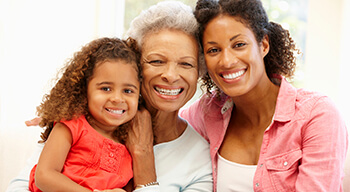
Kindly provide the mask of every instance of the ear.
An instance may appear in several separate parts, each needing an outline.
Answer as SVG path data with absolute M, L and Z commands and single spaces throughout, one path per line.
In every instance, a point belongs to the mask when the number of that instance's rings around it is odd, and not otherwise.
M 268 35 L 265 35 L 262 40 L 261 45 L 261 49 L 263 57 L 264 57 L 268 54 L 269 50 L 269 39 Z

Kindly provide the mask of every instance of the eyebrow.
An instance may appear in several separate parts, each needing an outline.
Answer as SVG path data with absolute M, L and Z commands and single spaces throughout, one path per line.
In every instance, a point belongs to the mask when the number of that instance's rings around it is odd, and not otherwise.
M 136 85 L 132 84 L 124 84 L 128 87 L 132 87 L 136 89 L 138 89 Z
M 241 35 L 242 34 L 238 34 L 234 36 L 229 39 L 231 41 L 235 39 Z M 206 43 L 208 44 L 215 44 L 217 43 L 213 41 L 209 41 L 209 42 Z
M 184 56 L 179 59 L 189 59 L 196 60 L 196 58 L 191 56 Z
M 230 38 L 230 41 L 234 40 L 236 38 L 242 34 L 238 34 Z
M 105 82 L 96 83 L 97 86 L 106 85 L 112 85 L 113 83 L 112 82 L 108 82 L 104 81 Z M 136 85 L 127 83 L 122 86 L 131 87 L 132 87 L 136 89 L 138 89 Z

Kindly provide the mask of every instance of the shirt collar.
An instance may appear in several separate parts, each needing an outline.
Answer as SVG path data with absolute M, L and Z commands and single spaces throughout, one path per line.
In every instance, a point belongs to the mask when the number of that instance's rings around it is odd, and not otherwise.
M 280 76 L 279 76 L 275 78 L 281 79 L 281 82 L 279 91 L 276 104 L 274 119 L 276 121 L 285 122 L 290 121 L 295 113 L 296 100 L 297 94 L 297 89 L 292 86 L 284 77 Z
M 275 112 L 273 120 L 284 122 L 290 121 L 293 116 L 295 112 L 296 99 L 297 93 L 297 89 L 292 86 L 283 76 L 277 75 L 273 77 L 275 78 L 281 82 L 276 105 Z M 230 110 L 234 105 L 232 99 L 224 94 L 225 95 L 222 99 L 224 100 L 223 104 L 221 104 L 221 114 L 223 114 Z
M 234 106 L 234 103 L 232 99 L 233 98 L 227 97 L 225 102 L 221 109 L 221 114 L 223 114 L 228 111 L 228 110 Z

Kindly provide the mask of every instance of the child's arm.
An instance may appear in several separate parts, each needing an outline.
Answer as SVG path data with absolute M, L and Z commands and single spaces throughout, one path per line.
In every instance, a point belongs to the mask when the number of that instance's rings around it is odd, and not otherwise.
M 70 179 L 66 176 L 61 173 L 64 164 L 68 153 L 71 147 L 72 139 L 71 133 L 69 129 L 64 125 L 60 123 L 57 123 L 52 130 L 40 156 L 35 175 L 35 185 L 43 191 L 65 191 L 86 192 L 90 191 L 90 190 L 81 186 Z

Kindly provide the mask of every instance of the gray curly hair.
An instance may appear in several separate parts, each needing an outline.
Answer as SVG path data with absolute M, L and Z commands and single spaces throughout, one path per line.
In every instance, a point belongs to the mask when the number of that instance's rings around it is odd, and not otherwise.
M 151 6 L 146 10 L 142 11 L 139 15 L 132 20 L 130 27 L 126 33 L 126 36 L 135 40 L 140 50 L 143 42 L 143 38 L 148 34 L 157 32 L 164 29 L 173 29 L 185 32 L 196 39 L 198 43 L 198 60 L 199 78 L 206 73 L 206 68 L 202 48 L 199 42 L 198 35 L 198 23 L 194 15 L 191 7 L 181 2 L 177 1 L 163 1 Z

